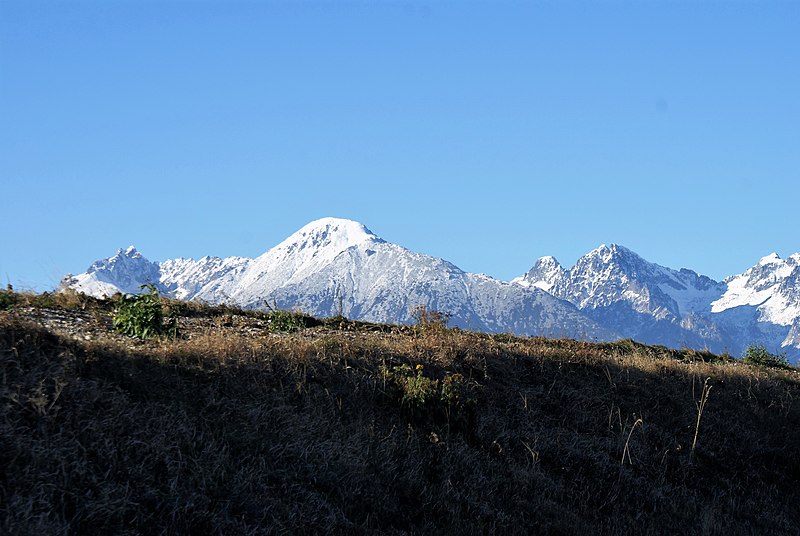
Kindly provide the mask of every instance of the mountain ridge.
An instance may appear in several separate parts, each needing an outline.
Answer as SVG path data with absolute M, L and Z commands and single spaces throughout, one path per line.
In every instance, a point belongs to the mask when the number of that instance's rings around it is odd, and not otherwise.
M 255 309 L 271 307 L 298 308 L 321 317 L 344 314 L 352 318 L 382 322 L 413 323 L 416 308 L 421 305 L 451 314 L 452 325 L 482 331 L 612 340 L 624 337 L 677 348 L 686 347 L 741 354 L 749 344 L 763 344 L 771 350 L 787 352 L 794 361 L 800 357 L 800 253 L 783 260 L 775 254 L 767 255 L 745 272 L 717 281 L 686 268 L 677 270 L 649 262 L 630 249 L 618 244 L 602 245 L 581 257 L 567 270 L 553 256 L 541 257 L 527 273 L 508 282 L 480 274 L 467 273 L 444 259 L 418 253 L 384 240 L 357 221 L 325 217 L 306 225 L 258 257 L 208 257 L 150 262 L 133 246 L 93 263 L 85 273 L 65 277 L 61 286 L 97 296 L 119 292 L 136 293 L 140 284 L 153 283 L 165 295 L 180 299 L 232 304 Z

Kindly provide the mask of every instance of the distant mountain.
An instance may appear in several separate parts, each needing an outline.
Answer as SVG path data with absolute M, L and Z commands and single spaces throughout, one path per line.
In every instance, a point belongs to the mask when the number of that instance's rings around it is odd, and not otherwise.
M 133 245 L 124 250 L 119 249 L 115 255 L 106 259 L 97 260 L 83 273 L 76 276 L 68 275 L 61 282 L 61 287 L 69 287 L 86 294 L 99 297 L 112 295 L 117 292 L 128 293 L 139 293 L 142 284 L 159 282 L 161 276 L 159 264 L 149 261 L 140 254 Z
M 619 335 L 594 321 L 571 304 L 536 288 L 527 289 L 483 275 L 467 273 L 447 261 L 418 253 L 382 240 L 360 223 L 344 219 L 325 218 L 307 225 L 256 259 L 205 257 L 199 260 L 179 259 L 156 263 L 148 261 L 132 247 L 104 260 L 95 262 L 86 273 L 65 278 L 61 286 L 97 296 L 110 295 L 116 292 L 138 292 L 140 284 L 155 283 L 162 293 L 181 299 L 230 304 L 257 309 L 272 307 L 301 310 L 319 316 L 331 316 L 341 313 L 349 317 L 370 321 L 411 323 L 418 305 L 451 314 L 451 325 L 480 331 L 608 340 L 617 339 Z
M 783 261 L 775 252 L 761 259 L 754 267 L 739 275 L 725 278 L 726 289 L 723 295 L 711 304 L 712 312 L 720 312 L 737 307 L 755 307 L 758 311 L 759 320 L 780 325 L 791 325 L 800 315 L 800 252 Z
M 530 271 L 513 281 L 521 286 L 541 288 L 560 298 L 569 301 L 599 323 L 625 336 L 649 343 L 677 347 L 708 348 L 717 352 L 728 351 L 739 356 L 749 344 L 764 344 L 774 351 L 785 351 L 794 359 L 800 356 L 800 293 L 798 285 L 798 254 L 783 262 L 774 254 L 765 258 L 743 274 L 718 282 L 687 269 L 676 270 L 651 263 L 622 245 L 600 246 L 579 259 L 571 269 L 563 269 L 553 257 L 540 258 Z
M 716 317 L 729 332 L 740 333 L 740 339 L 747 339 L 787 353 L 794 362 L 800 360 L 800 252 L 784 260 L 774 253 L 759 260 L 756 265 L 742 273 L 725 279 L 726 289 L 725 293 L 711 304 L 712 317 Z
M 791 360 L 800 360 L 800 253 L 783 260 L 774 254 L 761 259 L 753 268 L 719 282 L 685 268 L 676 270 L 649 262 L 622 245 L 603 245 L 581 257 L 571 269 L 564 269 L 553 256 L 540 258 L 526 274 L 509 282 L 466 272 L 442 259 L 420 254 L 383 240 L 360 223 L 344 219 L 326 218 L 310 223 L 256 259 L 207 257 L 150 262 L 132 247 L 92 264 L 85 273 L 64 278 L 61 286 L 97 296 L 138 292 L 141 284 L 154 283 L 163 294 L 180 299 L 230 304 L 257 309 L 272 307 L 301 310 L 319 316 L 343 315 L 369 321 L 410 323 L 419 304 L 451 314 L 451 325 L 482 331 L 604 340 L 628 337 L 652 344 L 726 351 L 739 356 L 749 344 L 764 344 L 772 352 L 785 352 Z

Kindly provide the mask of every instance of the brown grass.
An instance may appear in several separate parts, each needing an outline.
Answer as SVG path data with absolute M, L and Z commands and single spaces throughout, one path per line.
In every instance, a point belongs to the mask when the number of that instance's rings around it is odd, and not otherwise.
M 180 338 L 135 342 L 112 333 L 86 340 L 44 328 L 40 317 L 20 307 L 0 315 L 0 359 L 2 363 L 0 446 L 0 532 L 7 534 L 282 534 L 306 533 L 591 534 L 738 534 L 795 533 L 800 525 L 800 431 L 800 409 L 797 371 L 759 369 L 704 353 L 642 346 L 627 340 L 609 344 L 474 334 L 453 330 L 420 330 L 337 321 L 289 335 L 268 333 L 257 314 L 197 309 L 180 318 Z M 381 365 L 422 364 L 425 374 L 437 380 L 458 372 L 469 382 L 471 399 L 456 427 L 443 420 L 434 401 L 428 415 L 409 415 L 381 371 Z M 706 377 L 713 390 L 703 403 L 701 425 L 697 407 Z

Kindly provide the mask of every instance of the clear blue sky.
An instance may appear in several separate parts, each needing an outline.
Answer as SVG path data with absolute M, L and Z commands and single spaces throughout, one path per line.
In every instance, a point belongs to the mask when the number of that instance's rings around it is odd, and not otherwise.
M 359 220 L 387 240 L 452 261 L 463 269 L 509 279 L 526 271 L 538 257 L 553 254 L 566 266 L 601 243 L 620 243 L 663 265 L 691 268 L 715 278 L 742 271 L 773 250 L 784 257 L 800 249 L 800 2 L 444 2 L 72 1 L 0 1 L 0 277 L 24 288 L 53 288 L 64 273 L 84 271 L 92 261 L 134 243 L 147 258 L 258 255 L 312 219 L 331 215 Z

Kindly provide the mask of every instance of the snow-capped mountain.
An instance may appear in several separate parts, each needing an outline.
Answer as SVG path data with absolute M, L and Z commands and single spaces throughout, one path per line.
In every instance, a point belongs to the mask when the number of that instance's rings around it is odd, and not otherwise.
M 164 293 L 183 300 L 193 299 L 201 295 L 216 296 L 221 297 L 212 301 L 222 302 L 229 281 L 237 280 L 253 263 L 253 259 L 238 257 L 223 258 L 206 256 L 198 260 L 180 258 L 160 263 L 160 278 L 159 282 L 163 287 Z
M 152 282 L 165 294 L 181 299 L 195 299 L 213 303 L 229 303 L 249 308 L 277 307 L 302 310 L 313 315 L 330 316 L 340 313 L 350 317 L 369 321 L 411 323 L 418 305 L 449 313 L 451 325 L 483 331 L 609 340 L 619 338 L 618 334 L 601 326 L 571 304 L 536 288 L 527 289 L 483 275 L 467 273 L 447 261 L 414 252 L 381 239 L 358 222 L 326 217 L 307 225 L 256 259 L 205 257 L 199 260 L 179 259 L 150 264 L 132 247 L 94 265 L 103 267 L 64 280 L 62 286 L 98 296 L 122 292 L 138 292 L 141 284 Z M 135 263 L 143 269 L 137 273 L 133 267 Z M 118 273 L 117 266 L 127 268 Z
M 775 252 L 761 259 L 754 267 L 739 275 L 726 278 L 727 289 L 722 296 L 711 304 L 712 312 L 721 312 L 731 308 L 744 306 L 755 307 L 758 311 L 760 321 L 783 325 L 791 325 L 800 315 L 800 252 L 783 261 Z
M 675 318 L 689 313 L 706 311 L 709 307 L 709 300 L 721 295 L 726 286 L 686 269 L 678 271 L 648 262 L 632 251 L 620 245 L 613 244 L 609 246 L 603 245 L 580 258 L 572 269 L 566 270 L 552 257 L 542 257 L 530 271 L 513 282 L 547 290 L 556 296 L 566 299 L 582 309 L 594 309 L 607 307 L 620 301 L 628 303 L 632 310 L 661 319 Z
M 68 275 L 61 282 L 61 287 L 68 287 L 85 294 L 99 297 L 112 295 L 117 292 L 128 293 L 139 293 L 141 284 L 158 283 L 161 276 L 159 265 L 146 259 L 138 252 L 133 245 L 124 250 L 120 248 L 114 256 L 96 261 L 83 273 L 76 276 Z
M 519 285 L 544 289 L 556 296 L 571 302 L 599 323 L 626 336 L 649 343 L 680 347 L 707 348 L 739 354 L 750 344 L 764 344 L 774 351 L 785 351 L 792 356 L 800 356 L 800 292 L 798 288 L 800 255 L 794 255 L 784 262 L 774 254 L 764 258 L 754 267 L 739 275 L 718 282 L 687 269 L 675 270 L 649 262 L 623 246 L 613 244 L 609 246 L 603 245 L 580 258 L 570 270 L 563 269 L 553 257 L 541 258 L 529 272 L 513 281 Z
M 184 259 L 150 262 L 132 247 L 92 264 L 85 273 L 64 278 L 61 286 L 97 296 L 138 292 L 141 284 L 152 283 L 164 294 L 180 299 L 232 304 L 250 308 L 275 307 L 301 310 L 321 317 L 342 313 L 351 318 L 382 322 L 410 323 L 419 304 L 451 314 L 451 325 L 482 331 L 606 340 L 628 337 L 648 343 L 703 349 L 740 355 L 749 344 L 765 344 L 770 351 L 785 352 L 791 360 L 800 360 L 800 253 L 783 260 L 773 253 L 745 272 L 718 282 L 687 269 L 676 270 L 649 262 L 621 245 L 601 246 L 581 257 L 571 269 L 564 269 L 553 256 L 540 258 L 528 273 L 507 283 L 481 274 L 467 273 L 445 260 L 420 254 L 381 239 L 359 222 L 328 217 L 310 223 L 255 259 L 241 257 Z
M 739 275 L 729 277 L 724 280 L 727 287 L 725 293 L 711 304 L 712 316 L 719 318 L 721 323 L 731 330 L 745 331 L 752 341 L 785 351 L 792 360 L 800 361 L 800 252 L 784 260 L 774 253 L 759 260 L 757 264 Z

